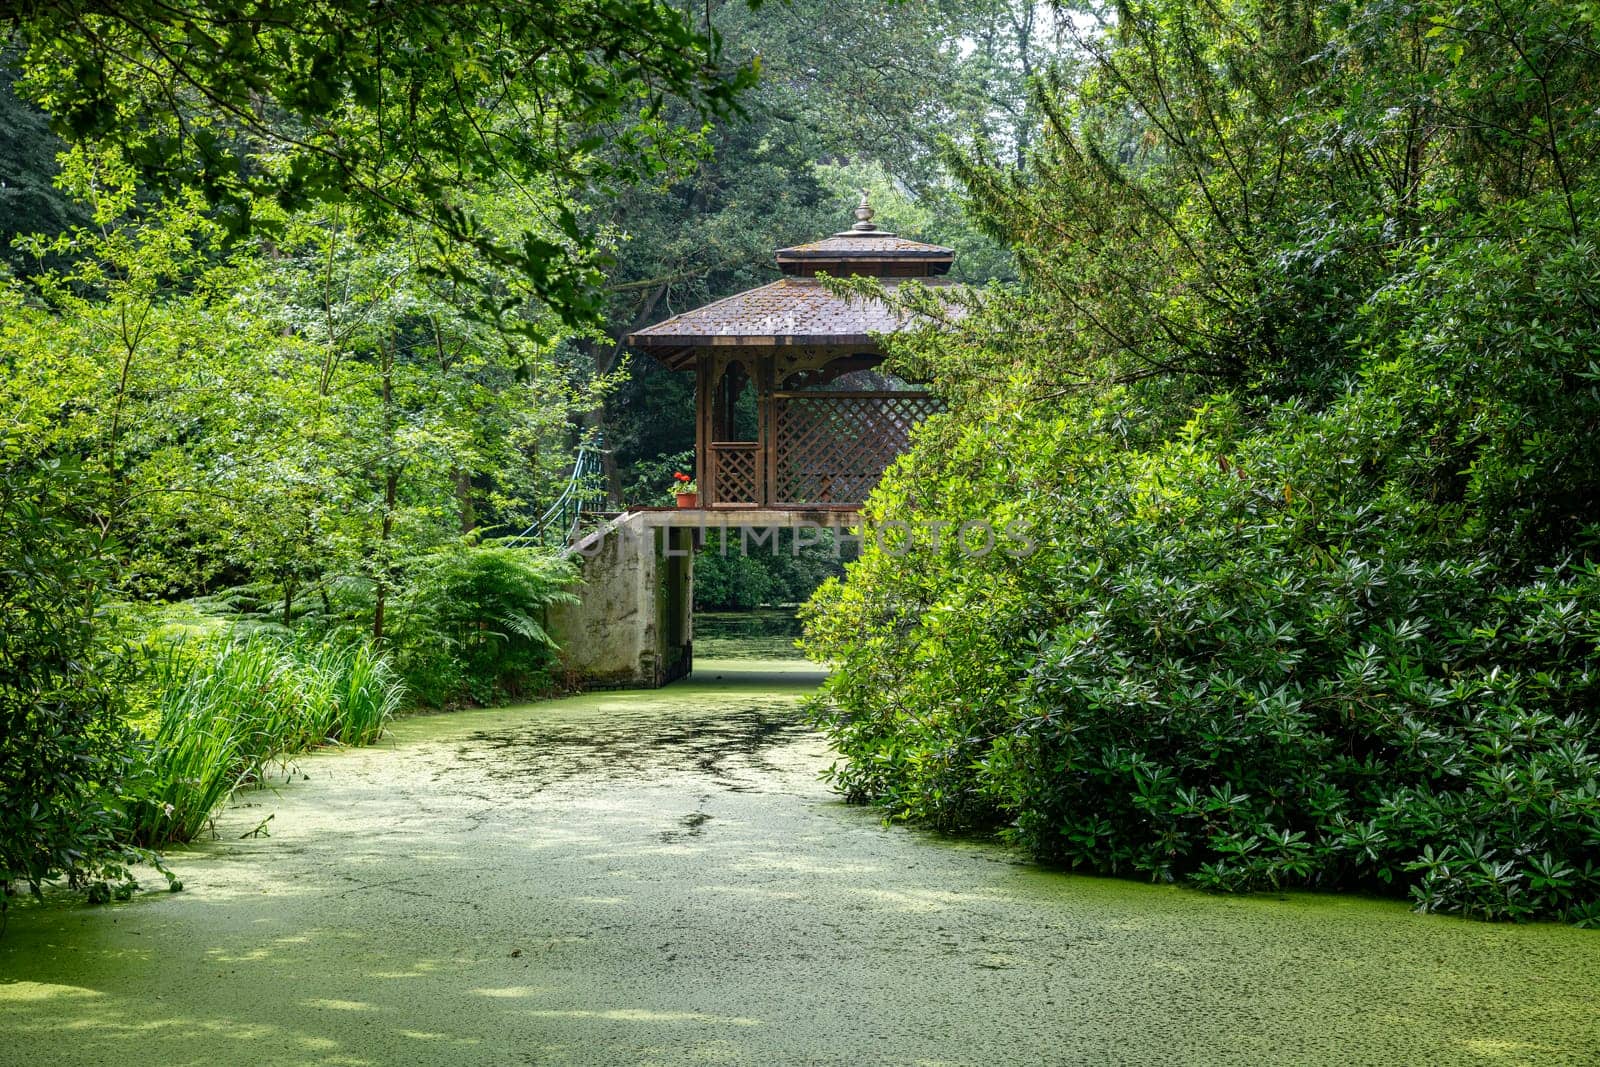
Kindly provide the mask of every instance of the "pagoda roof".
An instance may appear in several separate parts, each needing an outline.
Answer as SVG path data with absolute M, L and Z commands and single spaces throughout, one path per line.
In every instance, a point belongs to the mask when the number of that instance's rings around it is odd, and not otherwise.
M 808 346 L 813 347 L 853 347 L 859 351 L 877 351 L 874 335 L 892 333 L 912 325 L 907 314 L 892 309 L 880 299 L 851 294 L 837 295 L 816 279 L 787 277 L 683 313 L 629 335 L 628 343 L 651 351 L 675 370 L 685 367 L 697 348 L 729 346 L 750 347 Z M 936 289 L 953 287 L 944 279 L 918 278 L 913 280 Z M 881 284 L 891 294 L 902 279 L 884 278 Z
M 859 231 L 840 232 L 824 239 L 777 250 L 776 257 L 780 269 L 790 275 L 811 275 L 820 271 L 835 275 L 848 274 L 871 275 L 937 275 L 946 273 L 953 263 L 954 251 L 949 248 L 907 239 L 890 232 L 877 230 Z
M 776 260 L 784 275 L 780 280 L 693 309 L 627 335 L 626 342 L 646 350 L 674 370 L 690 367 L 696 349 L 727 346 L 767 348 L 794 346 L 850 350 L 855 353 L 879 353 L 873 336 L 896 332 L 910 325 L 909 316 L 876 298 L 831 292 L 815 275 L 873 277 L 890 293 L 906 279 L 938 289 L 951 284 L 943 278 L 955 258 L 951 248 L 906 239 L 882 230 L 872 222 L 873 212 L 864 189 L 852 228 L 820 240 L 777 250 Z

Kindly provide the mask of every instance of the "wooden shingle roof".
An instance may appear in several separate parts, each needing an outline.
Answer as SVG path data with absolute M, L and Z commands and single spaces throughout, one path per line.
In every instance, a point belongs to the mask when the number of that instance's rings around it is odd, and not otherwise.
M 675 316 L 630 335 L 627 342 L 645 348 L 691 345 L 736 345 L 751 346 L 868 344 L 872 335 L 893 332 L 905 325 L 904 318 L 877 299 L 835 295 L 815 279 L 786 277 L 769 284 L 740 293 Z M 917 279 L 926 284 L 941 287 L 951 284 L 938 279 Z M 891 291 L 898 285 L 898 279 L 884 279 L 885 288 Z
M 806 258 L 866 255 L 871 256 L 888 255 L 918 258 L 938 258 L 953 259 L 954 251 L 949 248 L 910 240 L 886 231 L 863 232 L 844 231 L 824 239 L 777 250 L 776 254 L 780 262 L 787 258 Z
M 933 276 L 946 274 L 953 264 L 954 252 L 949 248 L 910 240 L 885 231 L 845 231 L 821 240 L 781 249 L 776 254 L 777 263 L 785 274 L 810 277 L 821 271 L 834 277 L 849 274 L 873 276 Z

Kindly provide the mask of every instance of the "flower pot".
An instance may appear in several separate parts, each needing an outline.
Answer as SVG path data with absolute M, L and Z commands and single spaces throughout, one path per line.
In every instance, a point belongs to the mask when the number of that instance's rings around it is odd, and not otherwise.
M 699 506 L 699 493 L 676 493 L 676 506 L 681 509 L 693 509 Z

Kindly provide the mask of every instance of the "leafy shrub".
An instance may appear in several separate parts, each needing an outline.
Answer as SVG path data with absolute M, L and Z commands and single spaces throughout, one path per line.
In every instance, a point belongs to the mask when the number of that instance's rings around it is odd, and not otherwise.
M 557 647 L 544 628 L 544 610 L 551 604 L 574 600 L 567 587 L 577 580 L 572 564 L 539 550 L 492 545 L 461 544 L 448 547 L 423 559 L 414 571 L 400 607 L 395 639 L 397 665 L 411 690 L 424 704 L 440 707 L 467 700 L 482 704 L 541 690 L 548 685 Z
M 844 583 L 825 587 L 809 612 L 810 650 L 839 665 L 819 714 L 847 759 L 834 773 L 846 794 L 946 828 L 1001 827 L 1040 856 L 1074 867 L 1235 890 L 1292 885 L 1407 891 L 1421 907 L 1490 918 L 1600 919 L 1600 569 L 1589 555 L 1600 527 L 1600 442 L 1585 428 L 1600 419 L 1600 393 L 1580 354 L 1600 349 L 1596 324 L 1571 295 L 1593 253 L 1566 241 L 1519 238 L 1441 254 L 1369 305 L 1369 329 L 1382 339 L 1366 371 L 1321 410 L 1290 400 L 1256 412 L 1230 396 L 1213 397 L 1174 432 L 1152 414 L 1166 403 L 1158 387 L 1115 389 L 1058 405 L 1055 417 L 1020 420 L 1005 411 L 932 425 L 874 498 L 876 513 L 903 518 L 1031 520 L 1040 550 L 1025 559 L 924 548 L 907 560 L 870 550 Z
M 925 546 L 903 559 L 875 549 L 816 597 L 807 625 L 811 652 L 837 665 L 817 712 L 845 758 L 833 772 L 845 794 L 945 828 L 1000 828 L 1044 857 L 1071 866 L 1233 890 L 1293 885 L 1408 892 L 1420 907 L 1486 917 L 1600 923 L 1600 571 L 1600 323 L 1597 182 L 1592 6 L 1455 3 L 1276 5 L 1139 0 L 1037 89 L 1042 139 L 1020 168 L 1002 167 L 986 149 L 952 158 L 986 227 L 1014 244 L 1027 287 L 967 298 L 972 312 L 943 331 L 897 334 L 891 345 L 904 370 L 934 381 L 949 401 L 872 500 L 877 516 L 906 522 L 1029 521 L 1040 550 L 1024 558 Z
M 122 796 L 137 766 L 137 739 L 121 718 L 122 662 L 97 641 L 101 591 L 109 577 L 96 527 L 87 511 L 97 492 L 96 480 L 73 461 L 34 456 L 20 438 L 0 437 L 0 909 L 12 887 L 22 885 L 37 893 L 45 882 L 62 877 L 75 887 L 126 876 L 126 852 L 121 845 Z
M 1075 867 L 1235 890 L 1284 885 L 1408 888 L 1421 906 L 1495 918 L 1555 915 L 1594 922 L 1600 883 L 1600 756 L 1593 749 L 1600 705 L 1600 572 L 1593 563 L 1552 565 L 1518 579 L 1478 554 L 1453 556 L 1410 538 L 1423 513 L 1370 505 L 1376 484 L 1339 489 L 1351 463 L 1378 442 L 1335 415 L 1282 414 L 1275 430 L 1242 438 L 1225 455 L 1198 444 L 1199 420 L 1185 439 L 1143 452 L 1123 447 L 1105 411 L 1024 435 L 977 427 L 931 470 L 925 452 L 890 479 L 875 507 L 907 508 L 908 494 L 987 456 L 981 480 L 993 495 L 975 504 L 1003 513 L 1028 500 L 1042 548 L 1030 558 L 968 558 L 948 549 L 935 566 L 870 550 L 845 583 L 826 586 L 808 613 L 809 650 L 837 664 L 819 714 L 846 759 L 833 774 L 848 796 L 883 803 L 896 815 L 958 830 L 1001 826 L 1040 856 Z M 962 504 L 952 499 L 939 518 L 960 520 Z
M 772 567 L 760 559 L 743 557 L 735 552 L 721 556 L 714 547 L 709 545 L 696 556 L 694 574 L 694 607 L 703 610 L 749 610 L 775 601 L 774 591 L 775 583 Z
M 166 647 L 151 679 L 159 697 L 159 720 L 152 741 L 152 779 L 133 810 L 132 831 L 139 843 L 154 846 L 197 837 L 218 805 L 241 785 L 264 779 L 273 760 L 327 743 L 371 744 L 398 708 L 404 692 L 388 662 L 366 642 L 298 648 L 289 641 L 263 632 L 212 644 L 199 652 L 181 643 Z
M 694 451 L 690 449 L 635 462 L 629 472 L 630 480 L 622 492 L 621 499 L 629 505 L 659 506 L 673 502 L 668 497 L 668 487 L 674 483 L 674 472 L 692 471 L 696 468 Z

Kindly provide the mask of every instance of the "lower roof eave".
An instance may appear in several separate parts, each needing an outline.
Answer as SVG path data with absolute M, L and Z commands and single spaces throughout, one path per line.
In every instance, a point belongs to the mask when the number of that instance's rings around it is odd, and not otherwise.
M 644 352 L 674 371 L 692 370 L 695 357 L 704 352 L 734 348 L 778 350 L 793 348 L 837 349 L 839 355 L 885 355 L 878 340 L 871 334 L 813 336 L 733 335 L 653 337 L 627 336 L 626 343 Z

